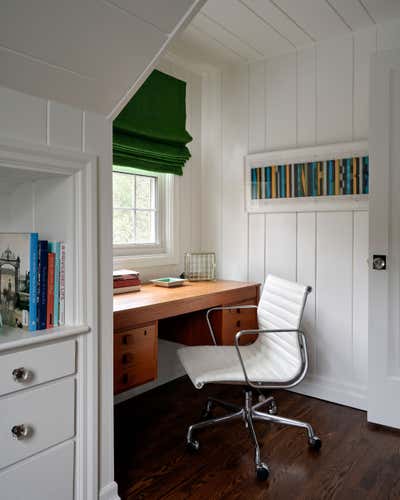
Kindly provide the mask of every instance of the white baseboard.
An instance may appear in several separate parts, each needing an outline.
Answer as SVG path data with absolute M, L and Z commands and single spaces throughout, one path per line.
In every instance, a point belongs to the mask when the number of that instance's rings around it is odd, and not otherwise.
M 118 494 L 118 487 L 117 483 L 113 481 L 101 489 L 99 496 L 99 500 L 120 500 L 120 498 Z
M 339 382 L 324 377 L 313 375 L 308 375 L 302 383 L 290 390 L 302 394 L 335 403 L 351 407 L 362 410 L 367 410 L 367 388 L 363 386 L 351 383 Z

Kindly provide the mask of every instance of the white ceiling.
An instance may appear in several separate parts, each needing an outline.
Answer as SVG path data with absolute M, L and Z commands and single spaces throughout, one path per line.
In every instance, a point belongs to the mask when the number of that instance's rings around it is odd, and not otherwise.
M 343 35 L 387 21 L 400 16 L 400 0 L 209 0 L 189 25 L 171 44 L 171 51 L 180 57 L 193 60 L 197 63 L 204 63 L 220 65 L 264 59 L 288 53 L 318 41 Z
M 196 12 L 205 0 L 9 0 L 0 0 L 0 85 L 45 98 L 52 99 L 84 109 L 110 114 L 126 96 L 154 58 L 169 40 L 177 26 Z

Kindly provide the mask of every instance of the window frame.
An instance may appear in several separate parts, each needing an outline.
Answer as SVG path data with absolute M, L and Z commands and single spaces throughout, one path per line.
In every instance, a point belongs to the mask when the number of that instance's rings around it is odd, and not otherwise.
M 169 174 L 149 172 L 138 169 L 132 169 L 132 174 L 157 178 L 156 197 L 156 209 L 158 217 L 156 217 L 156 238 L 158 242 L 154 243 L 113 244 L 113 249 L 114 265 L 121 265 L 125 266 L 134 265 L 162 265 L 176 263 L 177 259 L 176 252 L 177 228 L 174 224 L 174 214 L 177 213 L 177 203 L 176 188 L 173 174 Z

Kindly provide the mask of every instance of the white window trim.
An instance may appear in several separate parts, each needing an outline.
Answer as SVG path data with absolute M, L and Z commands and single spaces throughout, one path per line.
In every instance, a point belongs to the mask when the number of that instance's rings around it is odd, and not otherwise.
M 175 222 L 179 213 L 179 199 L 177 185 L 175 181 L 175 176 L 171 174 L 165 175 L 156 175 L 158 179 L 158 194 L 159 222 L 165 227 L 161 227 L 160 233 L 164 238 L 157 244 L 117 245 L 113 246 L 114 267 L 149 267 L 178 264 L 179 260 L 178 248 L 179 234 L 179 227 Z M 133 171 L 133 173 L 143 174 L 143 171 Z

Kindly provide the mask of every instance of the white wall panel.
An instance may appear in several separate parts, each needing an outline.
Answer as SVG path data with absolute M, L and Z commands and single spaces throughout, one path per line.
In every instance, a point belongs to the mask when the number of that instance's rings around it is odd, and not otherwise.
M 316 138 L 316 51 L 315 47 L 308 47 L 308 48 L 298 51 L 297 56 L 297 146 L 314 145 Z
M 369 116 L 369 67 L 371 54 L 376 51 L 376 37 L 377 35 L 376 28 L 361 31 L 355 34 L 354 39 L 354 129 L 354 140 L 363 139 L 368 138 Z
M 265 148 L 265 125 L 266 121 L 265 108 L 265 61 L 260 62 L 249 64 L 249 153 L 262 152 Z
M 354 378 L 359 384 L 366 385 L 368 372 L 368 283 L 368 212 L 354 212 L 354 235 L 353 258 L 353 356 Z
M 265 218 L 264 214 L 249 214 L 249 268 L 248 277 L 249 281 L 264 283 L 265 278 L 265 269 L 264 265 L 265 247 Z
M 223 253 L 222 268 L 224 277 L 228 279 L 246 279 L 247 273 L 247 243 L 245 235 L 247 234 L 247 219 L 244 206 L 244 158 L 248 149 L 248 72 L 247 67 L 240 67 L 226 72 L 223 76 L 222 115 L 223 154 L 222 163 L 222 181 L 223 185 L 222 200 L 222 249 Z
M 383 25 L 378 25 L 377 42 L 379 50 L 391 50 L 400 48 L 400 35 L 399 37 L 400 29 L 400 19 L 396 19 L 391 22 Z
M 317 339 L 317 370 L 319 375 L 325 377 L 345 382 L 352 380 L 352 325 L 353 321 L 352 308 L 352 290 L 353 272 L 352 267 L 353 257 L 352 212 L 347 212 L 319 213 L 317 215 L 317 255 L 316 280 L 317 298 L 316 317 Z
M 276 214 L 266 214 L 266 227 L 265 272 L 266 276 L 270 273 L 292 281 L 296 281 L 297 253 L 297 244 L 296 240 L 297 228 L 297 217 L 295 213 L 276 213 Z
M 329 143 L 352 140 L 353 127 L 352 107 L 353 83 L 353 38 L 349 36 L 322 42 L 317 47 L 317 143 Z
M 296 54 L 289 54 L 278 58 L 269 59 L 266 63 L 266 144 L 267 149 L 277 149 L 296 145 L 296 80 L 297 76 L 296 65 Z
M 46 101 L 42 99 L 30 96 L 4 87 L 0 87 L 0 136 L 10 138 L 22 140 L 28 142 L 42 144 L 46 143 Z
M 316 287 L 316 214 L 312 212 L 308 213 L 297 213 L 297 280 L 298 282 L 312 287 L 312 291 L 308 296 L 302 323 L 302 328 L 306 335 L 310 364 L 310 373 L 315 373 L 316 357 L 316 342 L 315 319 L 315 309 L 317 292 Z
M 49 145 L 70 149 L 82 150 L 82 130 L 83 116 L 82 111 L 60 103 L 54 102 L 50 102 L 49 117 Z

